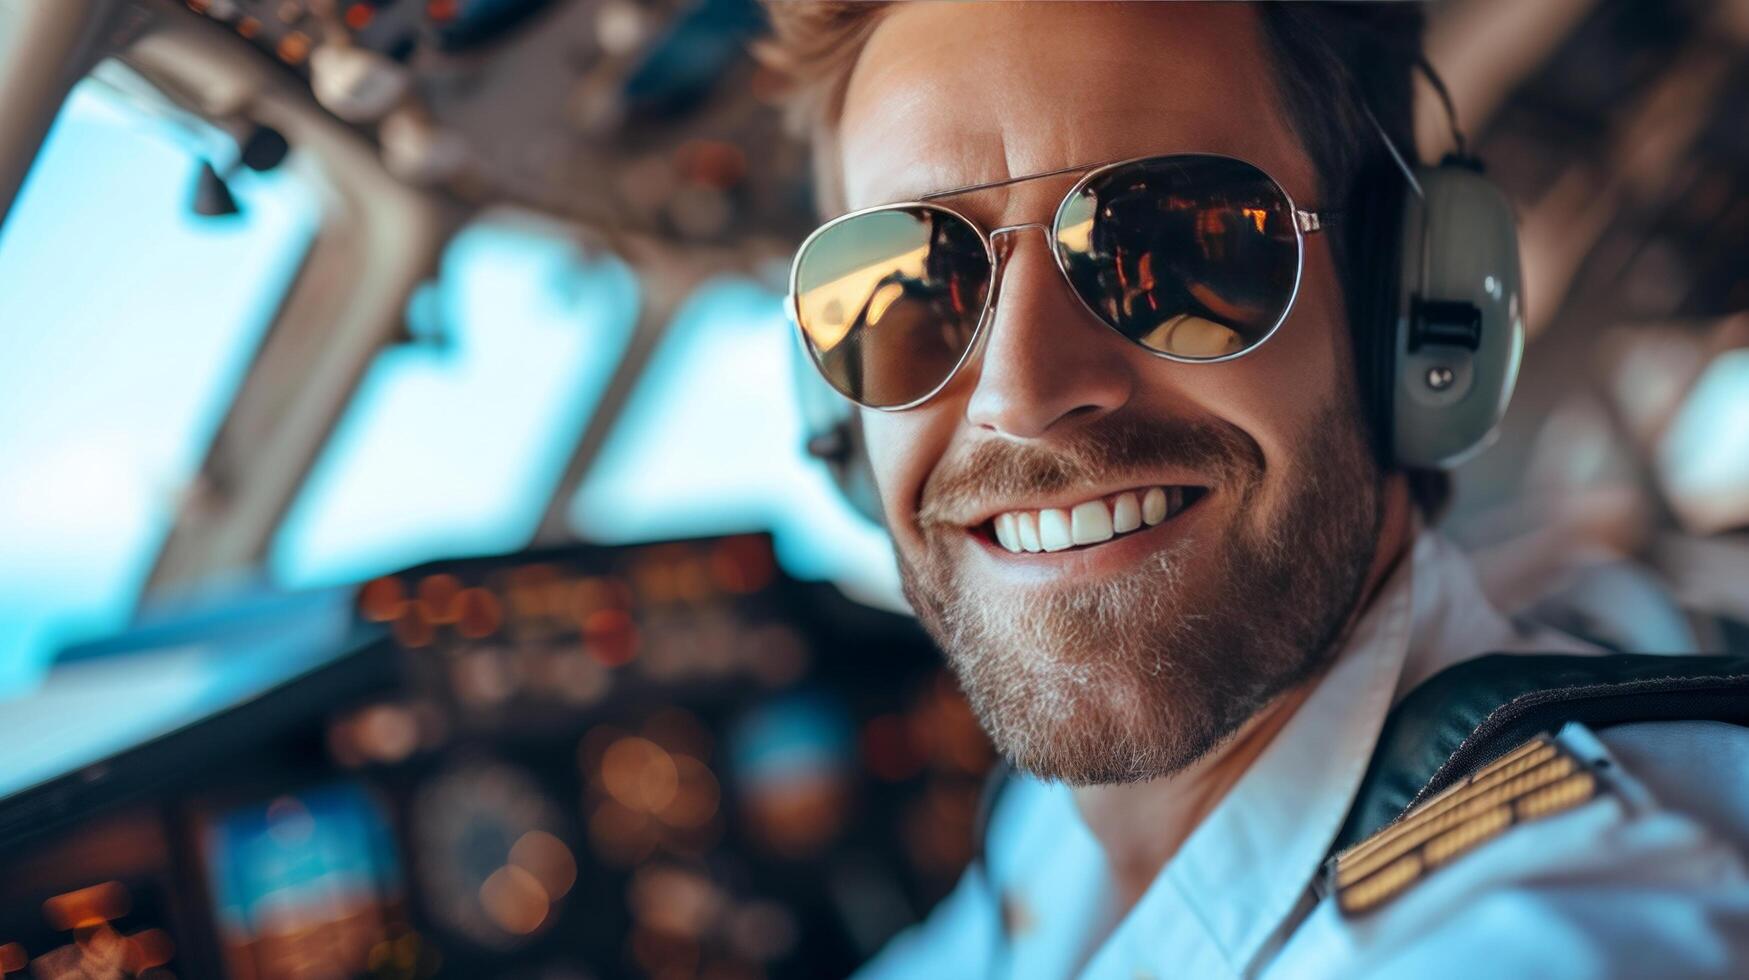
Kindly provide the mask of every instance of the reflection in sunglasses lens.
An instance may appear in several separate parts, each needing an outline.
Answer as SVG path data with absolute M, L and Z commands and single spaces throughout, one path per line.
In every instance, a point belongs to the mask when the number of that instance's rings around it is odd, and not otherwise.
M 946 210 L 926 205 L 876 211 L 846 219 L 821 231 L 803 250 L 796 267 L 796 314 L 810 352 L 823 374 L 839 392 L 864 405 L 890 408 L 915 402 L 935 390 L 950 375 L 971 342 L 987 293 L 991 270 L 982 240 L 969 224 Z
M 1277 326 L 1294 294 L 1299 274 L 1299 246 L 1291 205 L 1279 186 L 1261 170 L 1241 161 L 1217 156 L 1179 156 L 1146 159 L 1097 175 L 1062 204 L 1055 223 L 1057 251 L 1073 288 L 1100 317 L 1130 338 L 1154 350 L 1188 359 L 1217 359 L 1240 353 L 1260 343 Z

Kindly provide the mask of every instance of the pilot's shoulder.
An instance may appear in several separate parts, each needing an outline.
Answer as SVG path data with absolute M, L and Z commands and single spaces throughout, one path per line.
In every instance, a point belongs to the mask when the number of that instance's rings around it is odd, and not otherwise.
M 1749 657 L 1616 655 L 1602 656 L 1498 654 L 1478 657 L 1447 668 L 1406 695 L 1388 717 L 1350 812 L 1337 838 L 1335 850 L 1344 850 L 1399 819 L 1416 805 L 1538 733 L 1554 733 L 1570 722 L 1581 722 L 1598 731 L 1635 728 L 1642 723 L 1681 721 L 1727 722 L 1733 727 L 1749 724 Z M 1669 747 L 1651 747 L 1635 756 L 1645 760 L 1667 752 Z
M 1610 729 L 1609 743 L 1581 723 L 1568 723 L 1554 736 L 1538 736 L 1426 800 L 1331 861 L 1329 894 L 1298 939 L 1299 965 L 1335 959 L 1340 975 L 1460 976 L 1484 965 L 1500 975 L 1574 976 L 1715 975 L 1718 965 L 1749 958 L 1749 871 L 1742 846 L 1745 760 L 1749 760 L 1749 731 L 1738 726 L 1686 721 L 1637 724 Z
M 1455 894 L 1470 885 L 1507 882 L 1563 865 L 1585 866 L 1591 880 L 1635 880 L 1634 856 L 1690 846 L 1694 835 L 1741 853 L 1749 838 L 1749 662 L 1741 657 L 1588 656 L 1486 656 L 1449 669 L 1419 687 L 1392 711 L 1330 863 L 1327 885 L 1344 917 L 1362 917 L 1417 890 Z
M 1610 727 L 1596 735 L 1623 771 L 1639 781 L 1660 806 L 1686 814 L 1749 854 L 1749 726 L 1706 720 L 1684 720 L 1635 723 Z

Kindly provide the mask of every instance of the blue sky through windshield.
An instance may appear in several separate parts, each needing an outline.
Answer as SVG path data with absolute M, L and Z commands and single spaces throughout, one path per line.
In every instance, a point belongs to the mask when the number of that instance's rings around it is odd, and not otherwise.
M 89 79 L 75 88 L 0 234 L 0 468 L 0 694 L 28 682 L 57 643 L 124 624 L 178 503 L 313 236 L 319 217 L 311 190 L 286 168 L 268 175 L 245 174 L 232 182 L 243 214 L 205 219 L 189 210 L 198 163 L 187 128 L 148 113 Z
M 439 557 L 515 550 L 527 543 L 587 417 L 620 358 L 635 315 L 637 289 L 631 273 L 616 262 L 588 262 L 564 237 L 507 221 L 478 224 L 458 235 L 447 248 L 434 301 L 436 343 L 417 343 L 384 351 L 374 362 L 280 529 L 270 561 L 276 582 L 295 587 L 354 581 Z

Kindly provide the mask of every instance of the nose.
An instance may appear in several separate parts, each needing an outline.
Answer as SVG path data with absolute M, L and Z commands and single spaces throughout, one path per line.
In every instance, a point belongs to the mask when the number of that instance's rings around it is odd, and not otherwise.
M 1051 254 L 1050 227 L 1041 224 L 1007 225 L 990 233 L 997 260 L 991 287 L 993 301 L 978 363 L 965 414 L 972 425 L 1015 439 L 1040 439 L 1096 420 L 1124 405 L 1134 393 L 1135 379 L 1121 338 L 1091 315 L 1072 295 Z M 1022 243 L 1022 232 L 1035 229 L 1042 233 L 1043 242 Z

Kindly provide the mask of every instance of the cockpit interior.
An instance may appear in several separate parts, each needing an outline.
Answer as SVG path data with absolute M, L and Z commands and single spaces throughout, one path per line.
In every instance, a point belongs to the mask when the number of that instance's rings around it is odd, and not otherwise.
M 936 648 L 907 611 L 886 535 L 843 500 L 798 407 L 813 397 L 783 304 L 791 254 L 816 221 L 809 152 L 778 109 L 779 80 L 751 54 L 767 27 L 754 0 L 0 0 L 0 978 L 807 978 L 845 975 L 944 896 L 974 857 L 993 752 Z M 1429 7 L 1428 52 L 1518 210 L 1529 308 L 1519 392 L 1493 443 L 1459 467 L 1443 529 L 1469 550 L 1498 605 L 1622 651 L 1749 651 L 1749 8 L 1740 2 L 1440 0 Z M 1421 155 L 1443 152 L 1444 121 L 1426 112 Z

